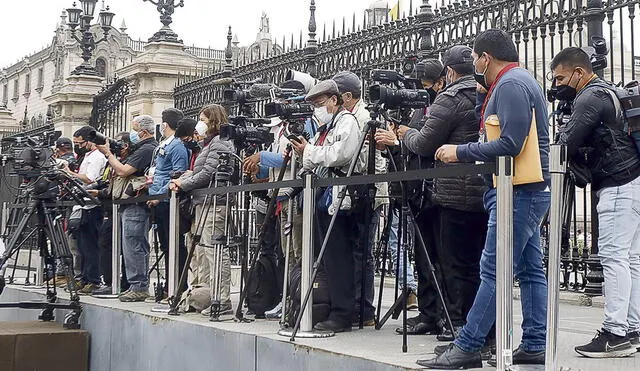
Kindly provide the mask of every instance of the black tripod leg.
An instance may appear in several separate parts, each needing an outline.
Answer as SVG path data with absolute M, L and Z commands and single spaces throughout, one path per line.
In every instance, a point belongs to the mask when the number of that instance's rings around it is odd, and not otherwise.
M 386 274 L 388 247 L 388 243 L 390 232 L 392 226 L 393 210 L 393 205 L 390 204 L 384 229 L 380 240 L 378 244 L 378 249 L 383 258 L 381 262 L 381 270 L 380 285 L 379 289 L 377 306 L 376 311 L 376 329 L 379 329 L 378 325 L 380 322 L 381 309 L 382 303 L 382 299 L 384 287 L 384 283 Z

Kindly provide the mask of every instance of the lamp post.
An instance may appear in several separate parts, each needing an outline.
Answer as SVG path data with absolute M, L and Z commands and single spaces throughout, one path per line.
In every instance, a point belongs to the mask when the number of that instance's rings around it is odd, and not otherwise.
M 182 40 L 178 40 L 178 36 L 169 26 L 172 22 L 172 15 L 177 7 L 184 7 L 184 0 L 176 1 L 178 0 L 142 0 L 145 2 L 149 1 L 156 6 L 157 10 L 160 14 L 160 19 L 163 27 L 150 38 L 148 42 L 165 42 L 182 43 Z
M 96 40 L 91 30 L 91 21 L 93 21 L 96 4 L 98 0 L 79 0 L 81 4 L 82 9 L 76 8 L 76 2 L 73 3 L 73 7 L 67 9 L 68 17 L 68 24 L 70 28 L 72 37 L 78 42 L 82 51 L 82 57 L 84 62 L 75 69 L 71 74 L 76 75 L 93 75 L 97 76 L 98 74 L 94 66 L 89 63 L 96 45 L 107 40 L 114 14 L 109 11 L 109 7 L 100 11 L 99 16 L 104 35 L 101 39 Z M 77 36 L 76 28 L 82 33 L 81 38 Z

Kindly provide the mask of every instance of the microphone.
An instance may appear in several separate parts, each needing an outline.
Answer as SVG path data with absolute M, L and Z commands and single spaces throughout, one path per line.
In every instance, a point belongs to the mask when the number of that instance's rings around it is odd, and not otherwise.
M 233 84 L 235 80 L 232 78 L 222 78 L 214 80 L 209 84 L 214 85 L 229 85 Z
M 273 84 L 253 84 L 250 88 L 249 92 L 252 97 L 257 98 L 267 98 L 271 97 L 271 90 L 275 89 L 277 93 L 279 89 L 279 87 Z

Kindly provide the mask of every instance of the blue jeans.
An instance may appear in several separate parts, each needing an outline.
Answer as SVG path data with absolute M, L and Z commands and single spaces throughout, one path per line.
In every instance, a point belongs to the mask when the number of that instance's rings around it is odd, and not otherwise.
M 127 278 L 130 285 L 130 290 L 147 292 L 149 284 L 148 272 L 149 268 L 149 254 L 150 248 L 148 240 L 148 235 L 150 227 L 150 212 L 145 206 L 133 205 L 128 205 L 122 208 L 121 215 L 122 246 Z
M 392 212 L 392 223 L 389 236 L 388 245 L 389 249 L 390 249 L 395 271 L 399 286 L 404 288 L 404 275 L 399 271 L 404 265 L 404 249 L 401 248 L 400 255 L 400 259 L 398 259 L 397 251 L 398 249 L 398 235 L 399 213 L 398 209 L 394 208 Z M 407 262 L 406 272 L 407 280 L 407 288 L 411 289 L 414 293 L 417 293 L 417 283 L 414 276 L 414 271 L 410 262 Z M 409 241 L 407 241 L 407 246 L 413 246 L 414 234 L 414 225 L 409 220 L 408 227 L 408 231 Z
M 523 315 L 522 330 L 523 328 L 522 347 L 525 351 L 534 352 L 544 350 L 546 340 L 547 284 L 543 266 L 543 252 L 540 245 L 540 223 L 550 205 L 550 192 L 535 192 L 514 190 L 513 205 L 513 258 L 514 274 L 520 280 L 521 302 Z M 496 237 L 497 233 L 496 190 L 492 189 L 484 194 L 484 205 L 489 214 L 487 236 L 480 263 L 481 283 L 472 307 L 467 317 L 467 322 L 454 343 L 463 350 L 469 352 L 479 351 L 483 346 L 488 333 L 496 319 Z
M 599 201 L 597 206 L 599 225 L 598 253 L 603 267 L 605 301 L 604 312 L 605 316 L 603 325 L 604 329 L 619 336 L 625 336 L 627 332 L 640 331 L 640 177 L 631 182 L 617 187 L 607 187 L 598 191 Z

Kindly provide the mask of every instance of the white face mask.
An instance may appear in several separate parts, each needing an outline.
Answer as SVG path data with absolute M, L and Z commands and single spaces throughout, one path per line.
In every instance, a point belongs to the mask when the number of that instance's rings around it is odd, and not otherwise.
M 333 118 L 333 114 L 329 113 L 326 106 L 322 106 L 322 107 L 314 109 L 314 114 L 317 119 L 322 123 L 325 124 L 329 124 Z

